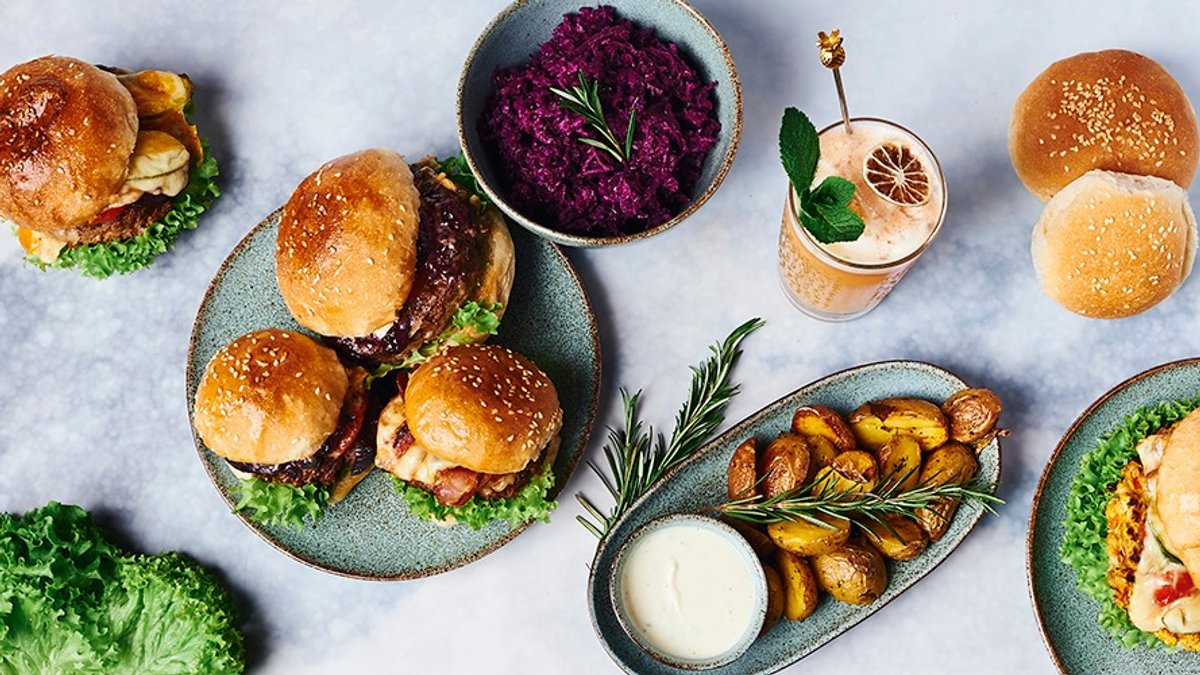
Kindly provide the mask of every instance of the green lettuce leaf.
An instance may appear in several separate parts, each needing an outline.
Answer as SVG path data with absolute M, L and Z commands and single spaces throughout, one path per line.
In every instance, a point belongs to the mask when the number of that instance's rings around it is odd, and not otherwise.
M 474 530 L 478 530 L 496 521 L 503 521 L 514 526 L 530 521 L 549 522 L 551 512 L 557 507 L 557 502 L 546 498 L 556 480 L 550 463 L 544 463 L 542 468 L 514 497 L 502 499 L 483 499 L 474 496 L 464 505 L 457 507 L 442 506 L 430 492 L 408 484 L 392 476 L 394 487 L 407 503 L 411 512 L 422 520 L 435 521 L 445 521 L 450 518 Z
M 78 628 L 78 622 L 68 619 L 66 611 L 54 607 L 43 591 L 31 583 L 11 580 L 0 576 L 0 675 L 52 675 L 101 674 L 106 672 L 101 652 L 93 645 L 93 641 Z
M 241 481 L 234 488 L 234 496 L 238 499 L 232 510 L 239 512 L 245 511 L 248 518 L 265 525 L 280 525 L 299 530 L 309 523 L 319 519 L 327 505 L 330 494 L 329 488 L 314 483 L 301 487 L 269 482 L 252 477 Z
M 1101 439 L 1096 448 L 1085 455 L 1069 491 L 1064 536 L 1060 549 L 1060 558 L 1076 571 L 1078 587 L 1101 606 L 1097 622 L 1127 649 L 1139 646 L 1163 646 L 1156 637 L 1133 626 L 1126 611 L 1117 605 L 1106 579 L 1108 568 L 1106 507 L 1126 465 L 1137 456 L 1136 447 L 1138 442 L 1161 429 L 1175 423 L 1200 406 L 1199 398 L 1163 402 L 1137 411 Z
M 460 187 L 475 195 L 480 201 L 480 211 L 486 209 L 491 203 L 476 177 L 472 172 L 464 156 L 460 154 L 438 160 L 439 165 L 448 178 Z
M 471 300 L 457 310 L 449 327 L 434 339 L 422 345 L 399 363 L 382 364 L 371 374 L 375 378 L 382 377 L 391 371 L 413 369 L 444 349 L 452 346 L 473 344 L 497 332 L 500 321 L 499 311 L 502 307 L 500 303 L 486 304 Z
M 108 586 L 103 605 L 108 633 L 115 649 L 107 664 L 107 672 L 116 675 L 137 675 L 143 673 L 162 675 L 187 675 L 193 673 L 241 673 L 245 659 L 243 638 L 236 626 L 237 611 L 230 596 L 211 573 L 190 560 L 175 552 L 153 556 L 140 556 L 120 568 L 118 582 Z
M 171 249 L 180 231 L 196 229 L 200 215 L 211 207 L 212 201 L 221 194 L 214 180 L 219 172 L 216 160 L 209 151 L 207 141 L 202 140 L 205 160 L 192 166 L 188 184 L 173 200 L 173 208 L 138 236 L 128 240 L 90 244 L 65 248 L 53 263 L 47 264 L 30 255 L 27 261 L 44 268 L 76 268 L 84 275 L 99 279 L 106 278 L 114 274 L 124 274 L 148 267 L 156 256 Z

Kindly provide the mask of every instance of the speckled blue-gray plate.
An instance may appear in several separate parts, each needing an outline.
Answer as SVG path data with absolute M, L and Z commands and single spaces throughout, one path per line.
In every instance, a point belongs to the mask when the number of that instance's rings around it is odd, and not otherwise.
M 446 528 L 414 518 L 383 472 L 374 471 L 341 503 L 327 509 L 321 520 L 301 531 L 260 525 L 242 517 L 243 522 L 267 542 L 301 562 L 338 575 L 375 580 L 403 580 L 436 574 L 467 564 L 500 547 L 524 529 L 497 522 L 477 532 L 462 526 Z M 601 356 L 594 316 L 583 287 L 567 259 L 557 247 L 524 231 L 513 229 L 517 270 L 508 308 L 495 342 L 528 356 L 546 371 L 557 387 L 564 415 L 561 449 L 555 463 L 556 487 L 564 485 L 581 457 L 594 422 L 599 390 Z M 248 331 L 269 327 L 298 329 L 279 293 L 274 272 L 274 248 L 280 211 L 274 212 L 247 235 L 230 254 L 214 278 L 197 314 L 188 355 L 187 389 L 189 420 L 193 414 L 194 394 L 205 365 L 220 347 Z M 206 471 L 227 503 L 232 506 L 230 491 L 236 480 L 224 461 L 206 449 L 194 432 L 193 436 Z
M 619 666 L 630 673 L 682 675 L 689 672 L 653 660 L 622 630 L 614 611 L 608 572 L 621 545 L 642 523 L 669 513 L 693 512 L 719 503 L 726 498 L 728 461 L 737 445 L 750 436 L 767 439 L 789 430 L 794 409 L 806 404 L 827 406 L 846 414 L 865 402 L 887 397 L 912 396 L 937 402 L 968 386 L 959 377 L 937 366 L 915 361 L 892 361 L 865 365 L 825 377 L 774 402 L 735 426 L 666 476 L 619 521 L 600 544 L 592 566 L 587 596 L 594 629 L 608 653 Z M 904 563 L 889 563 L 890 581 L 881 599 L 867 606 L 854 606 L 838 602 L 824 594 L 815 613 L 803 622 L 781 621 L 733 663 L 708 672 L 744 675 L 773 673 L 803 658 L 871 615 L 934 569 L 965 539 L 985 512 L 977 505 L 964 505 L 957 513 L 946 534 L 917 559 Z M 979 478 L 994 486 L 1000 477 L 1000 443 L 995 440 L 980 450 Z
M 1068 493 L 1085 455 L 1096 447 L 1101 438 L 1138 409 L 1161 402 L 1196 396 L 1200 388 L 1200 359 L 1189 359 L 1159 366 L 1135 376 L 1106 393 L 1077 419 L 1059 443 L 1044 472 L 1034 500 L 1027 543 L 1027 562 L 1030 592 L 1043 637 L 1052 658 L 1061 672 L 1071 674 L 1168 675 L 1200 673 L 1200 654 L 1188 652 L 1170 653 L 1162 649 L 1125 650 L 1098 624 L 1099 605 L 1078 588 L 1074 571 L 1059 559 L 1059 550 L 1064 534 Z
M 504 10 L 487 26 L 466 58 L 458 87 L 458 131 L 465 158 L 486 193 L 513 221 L 543 237 L 567 246 L 594 247 L 618 245 L 654 236 L 686 220 L 716 192 L 731 167 L 741 137 L 743 109 L 738 71 L 726 43 L 710 22 L 685 0 L 598 0 L 590 3 L 577 0 L 518 0 Z M 687 206 L 667 222 L 641 232 L 619 236 L 597 237 L 566 233 L 524 215 L 507 201 L 502 180 L 479 136 L 477 123 L 493 90 L 491 79 L 496 70 L 524 64 L 562 21 L 565 14 L 600 5 L 613 6 L 620 17 L 653 29 L 659 38 L 674 43 L 705 80 L 716 84 L 712 94 L 721 128 L 717 143 L 707 156 Z

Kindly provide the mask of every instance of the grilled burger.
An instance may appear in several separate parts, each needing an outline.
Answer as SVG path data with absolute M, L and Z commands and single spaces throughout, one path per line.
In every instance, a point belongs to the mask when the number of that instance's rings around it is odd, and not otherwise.
M 376 437 L 376 465 L 396 476 L 407 501 L 419 515 L 448 522 L 462 522 L 476 529 L 500 518 L 515 523 L 546 517 L 553 504 L 546 501 L 546 492 L 553 480 L 551 469 L 558 448 L 562 417 L 555 386 L 544 372 L 524 357 L 494 345 L 454 346 L 426 361 L 410 375 L 400 375 L 398 392 L 380 413 Z
M 194 227 L 196 218 L 218 193 L 210 179 L 216 174 L 215 161 L 205 162 L 205 147 L 186 115 L 194 87 L 186 75 L 154 70 L 135 72 L 99 67 L 72 58 L 49 55 L 14 67 L 0 75 L 0 216 L 14 224 L 20 242 L 33 261 L 44 266 L 79 266 L 85 274 L 101 277 L 116 272 L 127 272 L 149 265 L 154 255 L 169 249 L 178 231 Z
M 1164 642 L 1200 652 L 1200 592 L 1193 581 L 1200 577 L 1200 411 L 1194 411 L 1174 426 L 1147 437 L 1137 445 L 1138 457 L 1127 465 L 1106 509 L 1107 543 L 1110 565 L 1107 579 L 1118 605 L 1129 612 L 1130 621 L 1139 629 L 1154 634 Z
M 414 365 L 443 343 L 460 344 L 483 340 L 496 326 L 511 289 L 515 265 L 513 244 L 503 218 L 493 209 L 481 209 L 478 200 L 447 177 L 435 160 L 427 159 L 411 167 L 400 154 L 389 150 L 370 149 L 331 160 L 303 181 L 286 204 L 280 222 L 276 250 L 276 267 L 280 292 L 299 324 L 330 338 L 338 350 L 362 363 Z
M 206 446 L 244 477 L 301 488 L 311 485 L 327 489 L 331 503 L 342 499 L 372 468 L 374 446 L 360 435 L 368 418 L 367 373 L 359 367 L 344 367 L 334 351 L 299 333 L 268 328 L 244 335 L 219 350 L 206 367 L 195 396 L 195 428 Z

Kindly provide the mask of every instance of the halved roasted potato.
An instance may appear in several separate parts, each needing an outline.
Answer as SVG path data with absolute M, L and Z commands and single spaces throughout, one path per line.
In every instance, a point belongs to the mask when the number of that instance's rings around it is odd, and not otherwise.
M 950 436 L 953 440 L 964 443 L 973 443 L 984 438 L 994 430 L 1003 407 L 998 395 L 987 389 L 965 389 L 954 394 L 944 402 L 941 409 L 948 419 L 950 426 Z
M 775 561 L 779 568 L 785 591 L 785 598 L 783 615 L 790 620 L 797 621 L 806 619 L 815 611 L 819 598 L 817 581 L 808 560 L 799 555 L 780 549 L 776 555 Z
M 803 406 L 794 413 L 792 423 L 792 432 L 806 436 L 826 438 L 842 452 L 856 449 L 856 443 L 854 435 L 848 425 L 836 411 L 823 406 Z
M 880 553 L 870 546 L 856 542 L 846 544 L 830 551 L 813 557 L 812 564 L 818 585 L 837 599 L 850 604 L 861 605 L 869 604 L 881 596 L 887 585 L 888 579 L 886 566 Z
M 809 556 L 834 549 L 847 541 L 851 531 L 851 522 L 845 518 L 821 515 L 816 518 L 826 525 L 824 526 L 799 520 L 775 523 L 768 526 L 768 535 L 782 549 L 801 555 Z
M 808 442 L 802 436 L 795 434 L 782 434 L 770 443 L 764 451 L 759 461 L 759 473 L 761 477 L 760 492 L 764 498 L 770 498 L 790 491 L 805 484 L 808 476 L 810 461 Z
M 829 489 L 839 492 L 872 492 L 877 486 L 879 471 L 875 458 L 867 452 L 855 450 L 841 453 L 835 457 L 829 466 L 818 472 L 815 480 L 814 491 Z
M 727 487 L 728 495 L 731 500 L 743 499 L 754 496 L 757 492 L 758 481 L 757 476 L 758 452 L 757 453 L 758 442 L 756 438 L 749 438 L 741 443 L 734 451 L 729 464 L 727 478 Z
M 877 451 L 881 482 L 898 483 L 898 488 L 902 491 L 911 490 L 919 485 L 922 460 L 922 450 L 916 438 L 906 433 L 897 433 Z
M 764 575 L 766 580 L 768 600 L 767 608 L 762 629 L 760 634 L 765 634 L 775 625 L 784 614 L 787 597 L 787 593 L 782 576 L 775 566 L 764 561 L 763 565 Z
M 890 398 L 863 404 L 850 415 L 850 426 L 860 445 L 874 451 L 879 449 L 898 433 L 907 433 L 916 438 L 923 450 L 929 451 L 942 445 L 949 439 L 949 426 L 944 414 L 936 405 L 924 400 L 912 398 Z
M 839 452 L 837 448 L 829 439 L 818 436 L 806 436 L 808 442 L 810 454 L 810 462 L 808 476 L 815 477 L 820 470 L 830 465 Z
M 951 483 L 962 483 L 970 480 L 978 472 L 978 463 L 974 451 L 965 445 L 955 442 L 950 442 L 929 454 L 922 469 L 921 485 L 941 485 Z M 928 533 L 931 540 L 936 541 L 946 533 L 958 505 L 958 499 L 939 499 L 930 506 L 916 511 L 917 523 Z
M 859 523 L 866 539 L 870 543 L 885 556 L 894 560 L 903 561 L 911 560 L 919 556 L 928 546 L 928 538 L 926 532 L 911 519 L 898 514 L 886 514 L 881 517 L 882 522 L 863 521 Z

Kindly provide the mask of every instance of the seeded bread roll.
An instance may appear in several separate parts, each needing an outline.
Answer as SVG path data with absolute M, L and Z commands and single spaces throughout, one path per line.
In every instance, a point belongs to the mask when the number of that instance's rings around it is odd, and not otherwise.
M 1174 294 L 1191 272 L 1197 242 L 1196 221 L 1184 190 L 1167 179 L 1095 170 L 1081 177 L 1056 194 L 1047 205 L 1033 233 L 1032 256 L 1044 292 L 1071 311 L 1093 318 L 1122 318 L 1143 312 Z
M 1009 128 L 1009 151 L 1016 172 L 1027 188 L 1045 202 L 1073 180 L 1094 169 L 1161 177 L 1187 188 L 1195 176 L 1200 155 L 1200 134 L 1192 105 L 1176 81 L 1156 61 L 1128 50 L 1110 50 L 1079 54 L 1055 63 L 1040 74 L 1016 100 Z

